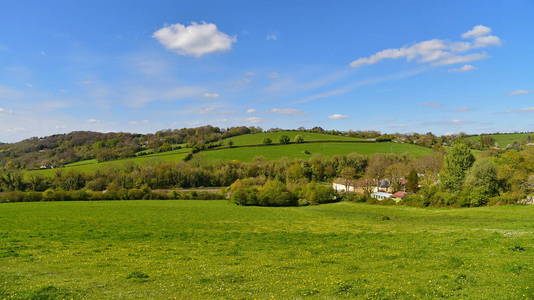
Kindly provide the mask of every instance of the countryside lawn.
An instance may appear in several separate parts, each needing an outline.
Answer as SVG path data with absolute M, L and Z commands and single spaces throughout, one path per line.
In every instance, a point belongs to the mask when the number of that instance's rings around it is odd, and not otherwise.
M 384 206 L 343 202 L 319 206 L 274 208 L 235 206 L 226 201 L 149 201 L 60 202 L 14 203 L 0 205 L 0 299 L 50 299 L 73 298 L 102 299 L 210 299 L 214 298 L 257 299 L 275 298 L 280 299 L 426 299 L 430 298 L 475 299 L 534 299 L 534 207 L 516 206 L 485 207 L 464 209 L 437 209 Z

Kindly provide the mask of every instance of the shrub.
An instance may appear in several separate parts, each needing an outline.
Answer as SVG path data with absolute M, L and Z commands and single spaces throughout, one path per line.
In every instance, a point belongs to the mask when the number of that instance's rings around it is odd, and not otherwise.
M 279 139 L 279 143 L 282 144 L 288 144 L 290 143 L 290 139 L 289 136 L 285 135 L 282 135 Z
M 343 199 L 344 201 L 357 202 L 365 202 L 367 201 L 369 197 L 368 196 L 364 194 L 352 193 L 347 193 L 343 195 Z
M 330 186 L 326 186 L 318 184 L 314 182 L 312 182 L 305 185 L 301 191 L 300 190 L 300 195 L 298 195 L 300 199 L 305 199 L 309 204 L 314 205 L 325 203 L 329 203 L 336 200 L 336 195 L 334 190 Z
M 302 135 L 296 135 L 294 139 L 294 142 L 297 143 L 303 143 L 304 141 L 304 139 Z
M 267 137 L 263 140 L 263 144 L 268 145 L 272 144 L 272 139 Z
M 518 202 L 526 197 L 526 195 L 522 193 L 518 192 L 507 192 L 509 193 L 504 193 L 498 196 L 493 197 L 489 199 L 488 204 L 489 205 L 502 205 L 517 204 Z

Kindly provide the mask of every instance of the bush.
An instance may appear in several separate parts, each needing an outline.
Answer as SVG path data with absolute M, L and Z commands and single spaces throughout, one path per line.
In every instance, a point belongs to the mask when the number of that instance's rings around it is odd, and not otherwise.
M 289 136 L 285 135 L 282 135 L 279 139 L 279 143 L 282 144 L 288 144 L 290 143 L 290 139 Z
M 343 199 L 344 201 L 357 202 L 366 202 L 369 198 L 368 196 L 364 194 L 352 193 L 347 193 L 343 195 Z
M 268 145 L 272 144 L 272 139 L 267 137 L 263 140 L 263 144 Z
M 493 197 L 489 199 L 488 204 L 492 206 L 497 205 L 504 205 L 517 204 L 518 202 L 526 197 L 526 195 L 522 193 L 516 192 L 507 192 L 509 193 L 504 193 L 499 196 Z
M 300 190 L 298 195 L 300 202 L 309 204 L 314 205 L 326 203 L 330 203 L 336 201 L 336 194 L 334 190 L 330 186 L 326 186 L 318 184 L 314 182 L 311 182 L 306 185 Z
M 286 186 L 281 182 L 277 180 L 269 180 L 259 189 L 258 196 L 258 204 L 262 206 L 296 206 L 298 203 L 297 198 L 293 194 L 289 192 Z
M 303 143 L 304 141 L 304 139 L 302 135 L 296 135 L 294 139 L 294 142 L 297 143 Z

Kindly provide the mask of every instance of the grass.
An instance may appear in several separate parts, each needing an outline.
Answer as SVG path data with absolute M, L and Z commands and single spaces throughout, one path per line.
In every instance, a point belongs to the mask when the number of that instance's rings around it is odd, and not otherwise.
M 430 154 L 433 151 L 427 148 L 416 145 L 388 142 L 382 143 L 311 143 L 267 146 L 263 147 L 256 147 L 234 148 L 225 149 L 201 152 L 195 155 L 201 159 L 208 160 L 230 160 L 251 161 L 256 157 L 261 156 L 269 160 L 279 159 L 284 157 L 291 158 L 308 158 L 314 155 L 320 154 L 325 156 L 342 155 L 352 153 L 368 154 L 379 153 L 409 153 L 415 156 L 422 156 Z M 306 155 L 306 150 L 310 153 Z
M 530 136 L 534 139 L 534 133 L 513 133 L 509 134 L 495 134 L 489 135 L 494 138 L 497 144 L 501 147 L 505 147 L 510 144 L 517 141 L 517 142 L 521 142 L 526 141 L 528 136 Z M 474 141 L 478 141 L 480 140 L 480 136 L 471 136 L 473 137 L 468 137 L 467 140 Z
M 233 140 L 235 146 L 252 145 L 256 145 L 263 144 L 263 140 L 268 137 L 272 140 L 273 144 L 278 144 L 279 140 L 282 135 L 287 135 L 293 142 L 296 135 L 301 135 L 305 141 L 361 141 L 364 139 L 355 138 L 344 136 L 331 135 L 325 134 L 296 131 L 282 131 L 278 132 L 268 132 L 242 135 L 228 138 L 223 141 Z
M 14 203 L 0 205 L 0 299 L 50 299 L 75 298 L 98 299 L 332 299 L 534 299 L 534 207 L 513 206 L 464 209 L 428 209 L 376 206 L 366 204 L 340 203 L 311 207 L 283 208 L 239 207 L 224 201 L 105 201 L 89 202 Z
M 99 162 L 94 159 L 81 161 L 65 165 L 65 168 L 60 169 L 65 171 L 70 170 L 74 170 L 82 172 L 93 172 L 100 168 L 121 166 L 125 164 L 132 163 L 143 165 L 147 165 L 160 162 L 173 161 L 181 161 L 192 149 L 186 148 L 176 150 L 167 152 L 158 153 L 136 157 L 103 162 Z M 57 169 L 44 169 L 38 170 L 27 171 L 26 174 L 52 175 Z

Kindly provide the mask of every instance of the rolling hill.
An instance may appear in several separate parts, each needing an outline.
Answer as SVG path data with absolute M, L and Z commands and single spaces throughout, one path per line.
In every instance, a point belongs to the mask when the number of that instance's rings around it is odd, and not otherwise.
M 303 137 L 305 141 L 353 141 L 355 142 L 360 141 L 364 141 L 364 139 L 350 137 L 346 136 L 325 134 L 308 132 L 300 131 L 281 131 L 277 132 L 267 132 L 241 135 L 229 138 L 222 140 L 227 143 L 230 139 L 234 144 L 235 146 L 256 145 L 263 144 L 264 138 L 270 138 L 273 144 L 278 144 L 281 136 L 286 135 L 290 138 L 291 141 L 294 141 L 295 136 L 299 135 Z
M 262 157 L 269 160 L 273 160 L 285 157 L 290 158 L 307 158 L 318 154 L 326 156 L 341 155 L 352 153 L 358 153 L 367 155 L 375 153 L 409 153 L 415 156 L 422 156 L 430 154 L 432 150 L 427 148 L 415 145 L 390 142 L 376 143 L 360 143 L 327 142 L 323 143 L 311 143 L 280 145 L 275 145 L 256 147 L 248 147 L 228 148 L 217 150 L 206 151 L 196 154 L 200 159 L 207 160 L 228 160 L 251 161 L 256 157 Z M 311 153 L 306 155 L 305 150 Z
M 506 146 L 515 142 L 526 142 L 529 136 L 531 136 L 533 141 L 534 141 L 534 133 L 511 133 L 507 134 L 489 134 L 484 136 L 490 136 L 495 139 L 496 143 L 501 147 L 506 147 Z M 480 135 L 476 135 L 478 136 L 471 136 L 466 138 L 467 140 L 476 142 L 480 140 Z

